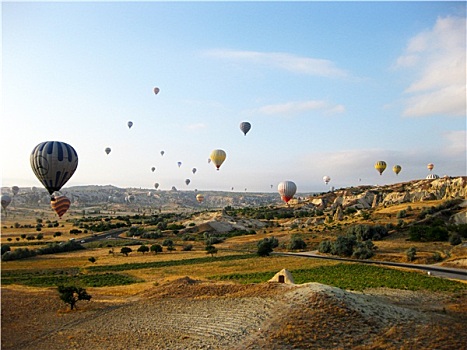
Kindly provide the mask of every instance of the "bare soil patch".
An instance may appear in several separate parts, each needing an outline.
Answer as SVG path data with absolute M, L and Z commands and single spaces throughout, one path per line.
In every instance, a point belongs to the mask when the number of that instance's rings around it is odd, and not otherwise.
M 93 298 L 90 302 L 79 302 L 77 311 L 67 311 L 54 289 L 39 289 L 10 286 L 2 288 L 2 349 L 49 349 L 263 349 L 396 349 L 407 348 L 465 349 L 465 326 L 467 319 L 467 293 L 454 295 L 384 289 L 367 290 L 363 293 L 352 292 L 316 283 L 293 285 L 274 283 L 251 284 L 245 285 L 230 283 L 207 282 L 185 277 L 157 285 L 146 285 L 145 289 L 130 294 L 111 292 L 107 289 L 88 289 Z

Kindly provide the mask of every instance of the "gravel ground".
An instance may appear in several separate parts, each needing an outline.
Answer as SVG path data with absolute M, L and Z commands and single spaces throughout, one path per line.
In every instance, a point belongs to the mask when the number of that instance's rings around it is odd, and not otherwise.
M 71 349 L 308 349 L 420 349 L 465 349 L 467 302 L 467 295 L 451 295 L 381 289 L 355 293 L 315 283 L 292 285 L 273 283 L 246 285 L 202 282 L 185 278 L 149 289 L 138 295 L 118 299 L 94 293 L 91 302 L 80 301 L 76 311 L 67 311 L 54 290 L 30 289 L 10 286 L 2 288 L 2 349 L 46 350 Z

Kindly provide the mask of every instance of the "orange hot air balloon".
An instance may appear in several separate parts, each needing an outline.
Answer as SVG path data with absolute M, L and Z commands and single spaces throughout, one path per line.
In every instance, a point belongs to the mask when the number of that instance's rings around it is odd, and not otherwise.
M 427 167 L 431 172 L 433 170 L 434 166 L 434 164 L 430 163 L 427 165 Z
M 66 213 L 69 208 L 71 204 L 71 202 L 69 198 L 63 195 L 61 196 L 52 197 L 51 202 L 51 206 L 54 211 L 58 214 L 59 218 L 60 218 Z

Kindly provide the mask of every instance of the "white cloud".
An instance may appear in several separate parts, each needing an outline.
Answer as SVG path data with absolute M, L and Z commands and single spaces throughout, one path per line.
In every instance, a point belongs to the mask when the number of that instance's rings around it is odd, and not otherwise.
M 267 105 L 263 106 L 251 111 L 253 113 L 268 115 L 290 115 L 302 113 L 312 111 L 320 110 L 327 114 L 343 113 L 345 111 L 345 107 L 341 105 L 332 105 L 325 101 L 317 100 L 311 100 L 307 101 L 297 101 L 278 104 Z
M 417 35 L 410 40 L 404 54 L 397 59 L 396 67 L 413 69 L 417 77 L 407 88 L 404 92 L 411 95 L 406 101 L 405 116 L 418 117 L 439 114 L 454 116 L 466 116 L 466 19 L 458 17 L 438 18 L 434 27 Z
M 445 153 L 452 156 L 459 156 L 463 157 L 464 162 L 465 161 L 467 145 L 467 134 L 465 130 L 458 131 L 451 131 L 443 133 L 442 135 L 446 142 Z
M 235 50 L 212 49 L 204 52 L 204 55 L 215 58 L 224 59 L 239 62 L 245 62 L 282 69 L 296 73 L 317 76 L 344 78 L 348 76 L 348 73 L 344 70 L 337 67 L 333 62 L 329 60 L 298 56 L 286 53 L 276 52 L 239 51 Z

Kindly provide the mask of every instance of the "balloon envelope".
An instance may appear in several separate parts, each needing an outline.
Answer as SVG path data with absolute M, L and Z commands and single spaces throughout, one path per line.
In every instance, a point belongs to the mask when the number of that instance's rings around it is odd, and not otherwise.
M 386 166 L 387 166 L 385 161 L 379 161 L 375 163 L 374 167 L 380 174 L 381 176 L 383 172 L 386 168 Z
M 165 152 L 166 151 L 161 150 L 163 151 L 160 151 L 161 156 L 163 156 Z
M 13 186 L 12 189 L 13 195 L 14 195 L 16 196 L 19 192 L 19 187 L 17 186 Z
M 30 156 L 30 161 L 32 169 L 36 176 L 48 191 L 51 196 L 54 191 L 59 191 L 62 187 L 73 175 L 78 165 L 78 156 L 73 147 L 66 143 L 57 141 L 47 141 L 39 144 L 34 148 Z
M 156 190 L 157 188 L 158 190 L 159 184 L 159 183 L 155 183 L 154 185 Z
M 192 171 L 193 174 L 195 174 L 197 170 L 196 168 L 193 168 Z
M 204 195 L 200 194 L 199 193 L 196 197 L 196 199 L 199 203 L 203 202 L 204 198 Z
M 329 176 L 325 176 L 324 175 L 323 180 L 325 183 L 326 184 L 328 184 L 330 182 L 331 178 Z
M 111 152 L 111 148 L 107 147 L 106 149 L 105 147 L 105 152 L 107 155 Z
M 240 128 L 242 132 L 243 132 L 245 136 L 251 128 L 251 124 L 248 122 L 244 122 L 240 123 Z
M 152 167 L 151 170 L 153 172 L 157 169 L 154 167 Z
M 284 202 L 288 203 L 288 202 L 294 195 L 296 193 L 297 187 L 295 183 L 291 181 L 284 181 L 278 184 L 278 191 L 281 196 L 281 198 Z
M 66 212 L 69 208 L 71 204 L 71 202 L 69 198 L 63 195 L 61 196 L 57 196 L 52 198 L 51 201 L 51 207 L 58 215 L 60 219 Z
M 402 169 L 400 165 L 394 165 L 393 167 L 393 171 L 397 176 L 401 170 Z
M 186 185 L 189 185 L 191 181 L 189 180 L 191 179 L 186 179 L 185 181 Z
M 178 167 L 180 168 L 182 164 L 182 162 L 177 162 Z
M 226 152 L 220 149 L 216 149 L 212 151 L 210 155 L 210 158 L 216 167 L 218 171 L 220 167 L 225 160 L 226 158 Z
M 434 168 L 434 164 L 430 163 L 427 165 L 427 167 L 430 171 Z
M 1 198 L 1 205 L 4 210 L 6 210 L 6 209 L 11 202 L 11 197 L 8 195 L 2 195 Z
M 435 174 L 431 173 L 427 175 L 426 178 L 427 179 L 439 179 L 439 176 Z
M 154 89 L 153 90 L 156 95 L 160 92 L 160 89 L 158 87 L 154 87 Z
M 129 129 L 130 128 L 133 126 L 133 122 L 132 121 L 128 121 L 127 126 L 128 124 Z

